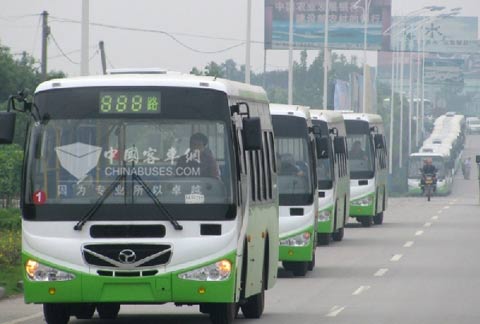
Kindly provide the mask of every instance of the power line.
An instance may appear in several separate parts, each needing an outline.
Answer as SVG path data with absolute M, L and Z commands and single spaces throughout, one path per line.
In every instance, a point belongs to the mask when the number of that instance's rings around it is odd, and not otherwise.
M 243 40 L 228 38 L 216 37 L 201 35 L 182 33 L 172 33 L 161 30 L 153 29 L 148 29 L 115 25 L 108 24 L 96 23 L 93 22 L 89 25 L 105 28 L 117 30 L 131 31 L 138 32 L 144 32 L 160 34 L 164 35 L 170 38 L 177 43 L 183 47 L 197 53 L 206 54 L 216 54 L 225 52 L 237 47 L 243 46 L 246 42 Z M 234 41 L 241 41 L 241 43 L 220 50 L 210 51 L 205 51 L 194 48 L 186 44 L 173 35 L 193 37 L 207 39 L 217 40 Z M 57 22 L 72 23 L 78 24 L 82 22 L 76 20 L 68 19 L 57 17 L 52 17 L 53 21 Z M 263 42 L 253 41 L 252 43 L 264 44 Z
M 56 40 L 53 34 L 51 32 L 50 36 L 55 45 L 62 55 L 64 57 L 73 64 L 78 65 L 81 63 L 77 62 L 76 62 L 71 59 L 63 50 L 59 45 Z

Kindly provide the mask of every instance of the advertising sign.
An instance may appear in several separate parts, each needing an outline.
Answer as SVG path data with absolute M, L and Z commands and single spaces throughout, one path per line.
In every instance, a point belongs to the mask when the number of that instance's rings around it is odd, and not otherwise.
M 464 77 L 463 73 L 464 67 L 464 60 L 460 59 L 431 58 L 430 58 L 425 59 L 425 83 L 428 84 L 438 85 L 445 84 L 460 85 L 464 83 Z
M 332 49 L 364 49 L 364 0 L 329 0 L 329 10 L 328 47 Z M 294 48 L 299 49 L 316 49 L 323 48 L 325 34 L 326 0 L 295 0 L 294 5 Z M 265 19 L 265 49 L 289 49 L 289 42 L 290 10 L 289 0 L 266 0 Z M 367 47 L 371 50 L 377 50 L 388 47 L 388 42 L 383 35 L 383 31 L 390 25 L 391 11 L 391 0 L 371 0 L 369 11 L 369 21 L 367 31 Z
M 453 53 L 477 53 L 480 49 L 478 38 L 478 17 L 426 17 L 419 16 L 415 17 L 392 17 L 393 27 L 391 33 L 391 42 L 392 50 L 417 51 L 422 51 L 423 46 L 426 52 Z M 422 39 L 422 30 L 424 37 Z

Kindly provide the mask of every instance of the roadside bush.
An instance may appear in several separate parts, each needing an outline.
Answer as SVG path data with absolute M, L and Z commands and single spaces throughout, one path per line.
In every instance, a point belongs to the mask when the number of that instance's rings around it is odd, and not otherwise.
M 7 265 L 11 266 L 20 264 L 21 260 L 21 231 L 19 230 L 6 229 L 0 230 L 0 264 Z
M 20 210 L 18 209 L 0 209 L 0 231 L 5 230 L 18 230 L 18 232 L 21 228 L 21 223 Z M 1 241 L 1 236 L 0 239 Z

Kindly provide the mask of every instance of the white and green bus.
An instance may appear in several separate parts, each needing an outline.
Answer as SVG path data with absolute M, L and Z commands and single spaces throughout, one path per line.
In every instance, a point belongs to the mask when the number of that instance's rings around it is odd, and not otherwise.
M 369 227 L 373 222 L 378 225 L 383 223 L 383 214 L 386 209 L 388 200 L 387 184 L 388 168 L 388 161 L 387 148 L 384 133 L 383 121 L 380 115 L 373 114 L 344 113 L 345 124 L 347 133 L 349 168 L 350 166 L 350 216 L 357 219 L 364 227 Z
M 315 164 L 316 142 L 308 108 L 303 106 L 270 104 L 270 108 L 275 136 L 275 140 L 278 168 L 279 216 L 280 238 L 279 259 L 286 271 L 291 271 L 296 276 L 305 276 L 308 270 L 313 270 L 315 263 L 315 256 L 316 242 L 315 237 L 318 206 L 316 184 Z
M 350 175 L 348 163 L 346 144 L 346 131 L 344 119 L 340 112 L 324 110 L 310 110 L 313 125 L 320 127 L 321 138 L 326 140 L 324 154 L 319 156 L 317 162 L 318 196 L 319 209 L 318 218 L 317 235 L 319 244 L 325 245 L 329 244 L 330 240 L 339 241 L 343 240 L 344 234 L 344 229 L 349 219 L 350 197 Z
M 160 73 L 156 74 L 123 74 L 51 80 L 40 85 L 34 95 L 33 105 L 20 95 L 11 97 L 9 111 L 0 114 L 0 143 L 11 142 L 15 114 L 11 110 L 23 110 L 31 116 L 25 151 L 22 210 L 24 289 L 26 303 L 42 304 L 47 324 L 66 324 L 72 315 L 80 319 L 92 318 L 96 309 L 101 319 L 117 318 L 121 304 L 161 304 L 171 302 L 177 305 L 199 305 L 200 312 L 209 314 L 212 323 L 232 323 L 240 307 L 246 318 L 258 318 L 263 314 L 265 290 L 273 287 L 277 278 L 279 238 L 278 200 L 273 130 L 267 97 L 262 88 L 214 78 L 177 74 Z

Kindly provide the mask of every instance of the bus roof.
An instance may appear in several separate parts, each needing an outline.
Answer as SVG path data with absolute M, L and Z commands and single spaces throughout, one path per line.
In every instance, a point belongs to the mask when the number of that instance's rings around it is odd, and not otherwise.
M 336 111 L 326 110 L 320 110 L 314 109 L 309 111 L 312 118 L 313 119 L 323 120 L 327 122 L 328 123 L 343 123 L 344 119 L 342 113 Z
M 37 87 L 36 92 L 46 91 L 54 89 L 93 87 L 140 86 L 180 87 L 191 88 L 210 89 L 223 92 L 230 96 L 242 98 L 247 98 L 255 101 L 268 102 L 268 99 L 265 90 L 261 87 L 209 76 L 198 76 L 176 72 L 156 73 L 141 73 L 133 74 L 129 72 L 115 74 L 67 78 L 50 80 L 42 83 Z
M 377 127 L 380 133 L 384 132 L 383 120 L 381 116 L 377 114 L 358 113 L 354 113 L 344 112 L 343 115 L 345 121 L 350 120 L 356 120 L 365 121 L 369 123 L 369 124 Z
M 306 119 L 310 119 L 310 111 L 309 107 L 297 105 L 293 105 L 277 104 L 270 103 L 270 111 L 272 115 L 289 115 L 299 117 Z

